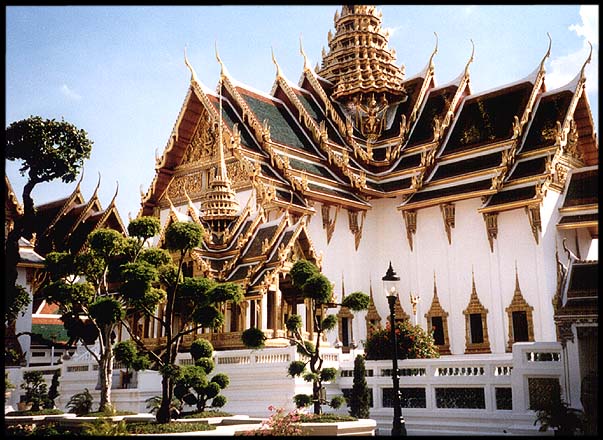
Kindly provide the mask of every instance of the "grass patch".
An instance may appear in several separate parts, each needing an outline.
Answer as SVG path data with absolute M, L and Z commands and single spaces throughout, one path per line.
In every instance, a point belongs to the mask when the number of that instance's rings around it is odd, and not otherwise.
M 331 414 L 322 414 L 318 415 L 312 414 L 303 414 L 300 419 L 302 423 L 306 422 L 321 423 L 328 423 L 350 421 L 357 421 L 357 418 L 349 415 Z
M 173 421 L 169 423 L 161 424 L 154 422 L 133 422 L 127 423 L 126 428 L 130 434 L 150 434 L 173 433 L 215 430 L 215 427 L 202 422 L 181 423 Z
M 5 416 L 26 416 L 49 415 L 59 415 L 64 414 L 64 411 L 57 409 L 41 409 L 43 410 L 35 411 L 30 410 L 24 411 L 12 411 L 5 414 Z
M 180 417 L 180 418 L 184 419 L 199 418 L 222 417 L 228 417 L 233 415 L 233 414 L 221 411 L 201 411 L 203 412 L 186 413 L 182 413 Z

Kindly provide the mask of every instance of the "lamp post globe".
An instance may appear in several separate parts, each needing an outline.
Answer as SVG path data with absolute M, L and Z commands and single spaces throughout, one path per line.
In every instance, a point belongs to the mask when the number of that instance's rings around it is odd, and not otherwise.
M 397 360 L 398 356 L 397 349 L 397 339 L 395 329 L 395 303 L 398 293 L 400 277 L 397 276 L 390 261 L 389 266 L 385 275 L 382 279 L 383 283 L 383 287 L 388 301 L 390 313 L 390 325 L 391 339 L 393 344 L 392 357 L 392 370 L 393 392 L 393 407 L 394 413 L 391 436 L 403 436 L 407 435 L 405 424 L 402 414 L 401 408 Z

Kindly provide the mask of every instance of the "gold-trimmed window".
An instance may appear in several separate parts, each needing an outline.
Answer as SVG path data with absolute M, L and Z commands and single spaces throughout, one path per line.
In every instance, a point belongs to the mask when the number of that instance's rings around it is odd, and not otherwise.
M 463 312 L 466 322 L 466 343 L 465 354 L 484 353 L 491 353 L 488 334 L 487 319 L 488 310 L 480 303 L 477 293 L 473 273 L 472 274 L 472 290 L 469 303 L 467 307 Z
M 439 301 L 436 284 L 435 273 L 434 274 L 434 294 L 430 308 L 424 316 L 426 317 L 428 332 L 433 332 L 434 341 L 438 349 L 440 355 L 447 355 L 451 354 L 447 319 L 449 314 L 442 307 Z
M 516 342 L 534 342 L 533 307 L 529 305 L 523 296 L 519 284 L 518 275 L 516 266 L 516 282 L 514 294 L 511 303 L 505 310 L 508 316 L 508 342 L 506 352 L 512 352 L 512 345 Z

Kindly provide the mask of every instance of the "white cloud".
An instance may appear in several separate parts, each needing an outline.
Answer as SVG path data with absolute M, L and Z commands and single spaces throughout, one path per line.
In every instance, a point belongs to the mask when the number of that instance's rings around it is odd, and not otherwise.
M 83 97 L 71 89 L 65 84 L 63 84 L 60 89 L 61 93 L 68 98 L 73 100 L 77 100 L 78 102 Z
M 586 68 L 586 87 L 587 93 L 592 94 L 598 92 L 598 5 L 582 5 L 580 8 L 581 23 L 570 25 L 568 29 L 575 32 L 578 36 L 583 38 L 583 46 L 578 50 L 569 54 L 550 59 L 549 63 L 550 67 L 548 71 L 545 79 L 548 89 L 553 89 L 565 85 L 570 81 L 579 73 L 580 69 L 588 57 L 591 48 L 589 42 L 592 44 L 592 57 L 590 62 Z
M 584 37 L 588 41 L 590 41 L 593 46 L 598 46 L 598 37 L 599 29 L 598 25 L 599 7 L 598 5 L 582 5 L 580 8 L 580 15 L 582 20 L 582 24 L 571 25 L 569 29 L 576 32 L 580 36 Z

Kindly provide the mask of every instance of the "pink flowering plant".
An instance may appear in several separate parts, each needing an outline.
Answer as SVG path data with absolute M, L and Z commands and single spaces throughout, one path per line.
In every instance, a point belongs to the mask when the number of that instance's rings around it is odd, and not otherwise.
M 301 420 L 302 412 L 298 409 L 293 410 L 288 412 L 283 408 L 270 405 L 268 408 L 269 411 L 273 412 L 267 420 L 263 421 L 258 429 L 245 432 L 244 435 L 261 436 L 302 436 Z

